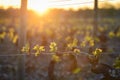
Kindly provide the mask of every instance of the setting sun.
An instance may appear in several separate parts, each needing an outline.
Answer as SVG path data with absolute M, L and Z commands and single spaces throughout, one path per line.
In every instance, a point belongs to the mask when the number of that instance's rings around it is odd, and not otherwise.
M 41 14 L 45 13 L 48 9 L 50 6 L 49 7 L 49 3 L 50 5 L 49 0 L 28 0 L 28 9 L 31 9 Z M 8 8 L 9 7 L 20 8 L 21 2 L 21 0 L 11 0 L 13 1 L 7 0 L 0 0 L 0 7 L 3 6 L 1 7 Z
M 41 14 L 45 13 L 48 9 L 49 7 L 49 5 L 48 0 L 29 0 L 28 5 L 29 9 L 32 9 Z

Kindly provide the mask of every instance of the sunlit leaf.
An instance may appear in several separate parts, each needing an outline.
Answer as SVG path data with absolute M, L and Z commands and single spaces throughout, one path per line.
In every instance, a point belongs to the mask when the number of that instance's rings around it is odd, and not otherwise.
M 73 73 L 76 74 L 80 72 L 82 70 L 79 68 L 77 68 L 73 70 Z
M 110 33 L 108 34 L 110 38 L 116 37 L 115 36 L 114 32 L 110 31 L 112 32 L 108 32 Z
M 70 49 L 70 50 L 74 48 L 75 47 L 77 47 L 78 42 L 79 41 L 75 38 L 72 43 L 67 44 L 68 49 Z
M 67 47 L 70 49 L 74 48 L 72 47 L 74 46 L 70 43 L 66 45 L 68 46 Z
M 80 45 L 81 47 L 85 47 L 86 45 L 86 41 L 83 41 Z
M 116 69 L 120 69 L 120 56 L 118 57 L 117 57 L 115 61 L 114 66 Z
M 28 52 L 30 51 L 30 47 L 28 43 L 20 50 L 23 52 L 29 53 Z
M 94 45 L 94 40 L 90 40 L 89 42 L 89 46 L 93 47 Z
M 120 37 L 120 32 L 117 32 L 116 36 L 119 37 Z
M 44 46 L 40 46 L 39 49 L 40 52 L 45 51 L 45 50 Z
M 18 36 L 16 34 L 13 39 L 13 41 L 14 45 L 17 41 L 18 40 Z
M 37 56 L 41 54 L 39 53 L 41 52 L 37 51 L 35 52 L 35 56 Z
M 51 42 L 49 48 L 50 46 L 50 52 L 56 52 L 57 50 L 57 44 L 55 42 Z
M 44 46 L 41 46 L 38 45 L 34 46 L 33 50 L 37 51 L 35 52 L 35 56 L 38 56 L 40 53 L 45 51 L 45 50 Z
M 74 53 L 79 54 L 80 52 L 80 50 L 78 49 L 74 49 Z
M 52 60 L 54 60 L 56 62 L 60 62 L 61 61 L 60 57 L 56 55 L 52 55 Z
M 102 53 L 102 49 L 95 48 L 97 49 L 94 51 L 93 50 L 93 55 L 96 56 L 98 56 Z
M 39 45 L 35 45 L 33 49 L 34 50 L 39 50 Z
M 0 35 L 0 38 L 3 39 L 5 38 L 6 34 L 6 32 L 2 32 Z

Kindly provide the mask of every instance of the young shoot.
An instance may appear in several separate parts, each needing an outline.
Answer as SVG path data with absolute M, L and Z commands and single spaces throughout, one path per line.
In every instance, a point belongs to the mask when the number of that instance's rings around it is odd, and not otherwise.
M 35 52 L 35 56 L 41 55 L 40 54 L 40 53 L 45 51 L 45 50 L 44 46 L 41 46 L 38 45 L 34 46 L 33 50 L 37 51 Z
M 80 68 L 76 68 L 71 72 L 74 74 L 76 74 L 80 72 L 82 70 Z
M 110 38 L 116 37 L 115 36 L 114 32 L 110 31 L 108 35 L 109 35 Z
M 80 52 L 80 50 L 78 49 L 74 49 L 74 53 L 76 54 L 79 54 Z
M 6 35 L 6 32 L 2 32 L 0 35 L 0 39 L 4 39 Z
M 78 42 L 79 41 L 75 38 L 72 43 L 70 43 L 66 46 L 71 50 L 75 47 L 77 47 Z
M 102 51 L 102 49 L 95 48 L 97 49 L 94 51 L 93 50 L 93 55 L 97 57 L 101 55 Z
M 52 54 L 52 60 L 56 62 L 60 62 L 61 61 L 60 57 L 54 54 L 53 56 Z
M 57 51 L 57 44 L 55 42 L 51 42 L 49 46 L 50 48 L 50 52 L 54 52 L 53 53 Z
M 116 69 L 120 69 L 120 56 L 118 57 L 117 57 L 114 64 L 113 64 Z
M 21 51 L 27 53 L 29 53 L 30 49 L 30 47 L 28 43 L 23 47 L 22 47 Z

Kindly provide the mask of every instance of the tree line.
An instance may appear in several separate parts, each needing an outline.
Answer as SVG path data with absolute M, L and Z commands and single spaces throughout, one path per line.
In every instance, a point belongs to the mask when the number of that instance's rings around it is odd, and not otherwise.
M 71 17 L 76 18 L 74 17 L 79 18 L 89 18 L 93 17 L 94 13 L 95 12 L 91 9 L 80 9 L 76 11 L 72 9 L 67 10 L 54 8 L 55 9 L 51 9 L 47 12 L 48 13 L 44 15 L 48 16 L 54 18 L 55 16 L 55 18 L 59 17 L 57 18 L 61 17 L 68 18 L 73 18 Z M 12 18 L 10 17 L 18 18 L 20 15 L 20 10 L 16 8 L 10 8 L 6 9 L 0 8 L 0 16 L 1 20 L 3 18 Z M 98 13 L 99 17 L 118 17 L 116 18 L 120 17 L 119 13 L 120 15 L 120 9 L 111 8 L 105 9 L 106 8 L 102 8 L 100 9 L 99 9 Z M 28 10 L 28 16 L 33 16 L 36 17 L 34 16 L 38 17 L 34 11 L 30 10 Z

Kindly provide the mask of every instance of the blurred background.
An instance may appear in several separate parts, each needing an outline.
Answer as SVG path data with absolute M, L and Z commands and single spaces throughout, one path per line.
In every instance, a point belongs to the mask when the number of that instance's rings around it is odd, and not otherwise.
M 24 67 L 25 65 L 25 80 L 49 80 L 48 76 L 48 69 L 50 61 L 52 57 L 52 56 L 49 50 L 50 49 L 49 45 L 54 41 L 57 46 L 57 53 L 62 54 L 66 53 L 70 54 L 69 50 L 74 52 L 75 49 L 78 49 L 83 54 L 75 55 L 76 62 L 78 68 L 80 68 L 77 73 L 73 74 L 69 69 L 68 71 L 66 66 L 69 64 L 71 67 L 75 62 L 71 63 L 71 65 L 68 63 L 72 62 L 73 58 L 69 60 L 69 58 L 64 64 L 64 59 L 62 58 L 63 61 L 56 63 L 54 71 L 55 79 L 56 80 L 99 80 L 97 79 L 101 77 L 101 75 L 97 75 L 91 72 L 89 62 L 84 54 L 84 53 L 92 54 L 95 48 L 99 48 L 103 51 L 101 56 L 100 57 L 100 62 L 101 62 L 113 67 L 114 64 L 119 64 L 116 68 L 120 68 L 120 59 L 117 63 L 115 59 L 119 56 L 120 48 L 120 1 L 118 0 L 98 0 L 97 21 L 97 26 L 96 30 L 94 26 L 95 15 L 94 4 L 94 0 L 85 0 L 87 1 L 79 0 L 43 0 L 45 1 L 39 0 L 28 0 L 27 10 L 25 26 L 21 28 L 25 29 L 26 38 L 26 44 L 29 44 L 30 49 L 24 61 L 25 62 Z M 19 61 L 18 57 L 22 54 L 19 54 L 19 41 L 20 37 L 18 34 L 23 32 L 20 30 L 21 24 L 21 16 L 24 16 L 24 14 L 21 15 L 21 0 L 0 0 L 0 79 L 3 80 L 19 80 L 18 78 L 19 74 L 18 69 Z M 45 53 L 50 53 L 48 54 L 41 54 L 37 56 L 36 56 L 32 54 L 36 51 L 32 49 L 37 45 L 44 46 L 45 50 Z M 77 71 L 76 67 L 75 68 Z

